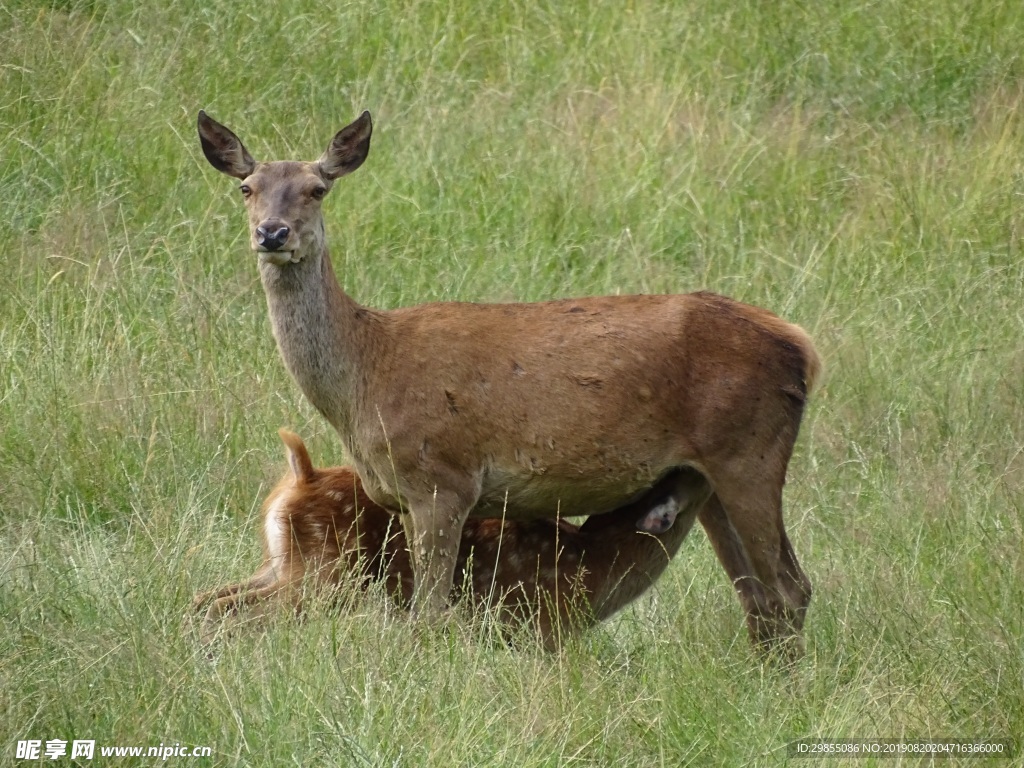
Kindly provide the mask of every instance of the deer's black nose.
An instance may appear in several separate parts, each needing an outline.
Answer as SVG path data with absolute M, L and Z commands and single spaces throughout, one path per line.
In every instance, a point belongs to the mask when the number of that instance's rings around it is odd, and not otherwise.
M 268 251 L 275 251 L 280 249 L 284 245 L 288 238 L 290 233 L 290 228 L 282 222 L 273 220 L 269 220 L 256 227 L 256 240 L 258 245 Z

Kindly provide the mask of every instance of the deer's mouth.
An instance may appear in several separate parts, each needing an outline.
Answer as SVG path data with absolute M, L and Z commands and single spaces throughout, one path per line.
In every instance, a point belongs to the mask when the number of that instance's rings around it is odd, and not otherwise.
M 261 250 L 256 252 L 258 253 L 258 258 L 261 263 L 266 263 L 273 264 L 277 266 L 283 266 L 290 263 L 298 263 L 302 257 L 298 255 L 296 251 L 285 251 L 281 250 L 271 251 L 265 251 Z

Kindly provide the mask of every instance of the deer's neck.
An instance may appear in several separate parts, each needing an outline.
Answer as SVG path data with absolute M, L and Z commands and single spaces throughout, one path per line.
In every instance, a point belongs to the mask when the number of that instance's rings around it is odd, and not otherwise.
M 680 519 L 666 532 L 656 537 L 635 529 L 635 516 L 630 516 L 628 526 L 609 525 L 605 531 L 599 525 L 590 530 L 598 546 L 588 545 L 586 557 L 596 557 L 608 564 L 606 568 L 592 566 L 600 579 L 592 598 L 592 609 L 597 619 L 604 620 L 615 614 L 650 588 L 665 570 L 671 560 L 678 551 L 690 528 L 689 522 Z M 595 516 L 589 519 L 594 521 L 603 516 Z
M 351 411 L 363 346 L 376 314 L 361 307 L 342 290 L 335 275 L 326 247 L 306 256 L 298 262 L 280 266 L 260 262 L 260 273 L 267 299 L 273 334 L 287 368 L 309 401 L 343 434 L 351 432 Z

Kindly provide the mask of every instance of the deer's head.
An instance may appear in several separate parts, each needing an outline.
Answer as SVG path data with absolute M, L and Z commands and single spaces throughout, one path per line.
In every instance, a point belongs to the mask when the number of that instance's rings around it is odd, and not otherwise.
M 299 261 L 307 254 L 321 250 L 324 244 L 324 232 L 321 203 L 335 180 L 357 169 L 368 155 L 372 130 L 371 113 L 365 112 L 355 121 L 338 132 L 322 156 L 315 162 L 282 161 L 256 162 L 234 133 L 201 110 L 198 115 L 198 130 L 204 155 L 215 169 L 241 180 L 240 189 L 248 212 L 252 246 L 262 262 L 280 266 Z

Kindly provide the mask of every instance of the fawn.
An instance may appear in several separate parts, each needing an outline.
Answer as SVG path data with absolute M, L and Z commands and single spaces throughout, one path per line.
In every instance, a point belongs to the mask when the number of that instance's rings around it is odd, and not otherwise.
M 465 526 L 460 544 L 452 599 L 468 601 L 476 611 L 493 607 L 504 624 L 532 624 L 546 647 L 553 648 L 565 637 L 608 618 L 652 586 L 679 548 L 712 490 L 698 473 L 682 469 L 659 482 L 642 497 L 610 513 L 590 517 L 581 526 L 545 519 L 529 521 L 471 518 Z M 300 610 L 304 589 L 334 590 L 348 578 L 361 587 L 383 580 L 387 592 L 405 606 L 411 603 L 415 583 L 405 536 L 394 515 L 367 497 L 357 476 L 349 467 L 314 468 L 301 437 L 285 429 L 278 431 L 287 449 L 289 470 L 265 500 L 263 535 L 264 564 L 250 580 L 200 594 L 193 603 L 196 610 L 213 600 L 202 626 L 203 642 L 213 639 L 221 619 L 248 604 L 265 610 L 274 600 Z

